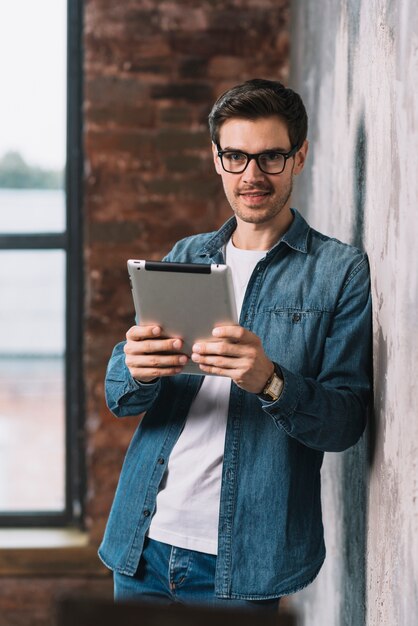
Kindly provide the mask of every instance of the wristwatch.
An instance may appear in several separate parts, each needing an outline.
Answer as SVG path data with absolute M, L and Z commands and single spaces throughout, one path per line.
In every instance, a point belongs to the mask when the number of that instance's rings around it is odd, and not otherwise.
M 279 397 L 281 393 L 283 386 L 284 382 L 280 375 L 281 373 L 277 365 L 274 363 L 274 369 L 273 373 L 267 382 L 263 390 L 259 395 L 264 400 L 272 402 L 276 401 Z

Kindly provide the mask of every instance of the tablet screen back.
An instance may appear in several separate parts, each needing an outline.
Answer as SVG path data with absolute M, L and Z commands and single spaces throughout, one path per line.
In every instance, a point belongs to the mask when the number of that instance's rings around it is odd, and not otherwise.
M 160 325 L 167 336 L 181 337 L 184 341 L 184 353 L 190 356 L 193 343 L 198 339 L 212 339 L 212 329 L 217 325 L 238 323 L 232 279 L 230 268 L 225 265 L 211 265 L 159 262 L 140 260 L 128 260 L 128 266 L 137 320 L 143 324 L 153 324 Z M 196 363 L 189 361 L 182 371 L 186 374 L 203 374 Z

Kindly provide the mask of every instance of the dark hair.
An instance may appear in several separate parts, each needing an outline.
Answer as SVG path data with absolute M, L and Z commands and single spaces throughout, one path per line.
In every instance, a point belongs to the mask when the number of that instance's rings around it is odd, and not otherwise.
M 209 115 L 209 128 L 212 141 L 217 145 L 219 144 L 219 135 L 222 124 L 226 121 L 233 118 L 254 119 L 277 115 L 286 123 L 292 147 L 296 145 L 299 150 L 306 138 L 308 122 L 305 107 L 300 96 L 291 89 L 287 88 L 280 82 L 262 79 L 253 79 L 229 89 L 221 95 L 215 103 Z

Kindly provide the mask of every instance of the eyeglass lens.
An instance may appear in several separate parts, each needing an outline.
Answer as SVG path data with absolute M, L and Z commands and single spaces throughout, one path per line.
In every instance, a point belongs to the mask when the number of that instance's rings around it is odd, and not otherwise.
M 282 172 L 284 168 L 286 159 L 280 152 L 266 152 L 254 157 L 256 159 L 258 166 L 263 172 L 273 174 Z M 233 173 L 239 173 L 245 170 L 250 159 L 250 158 L 246 153 L 240 152 L 227 151 L 222 154 L 223 167 L 227 171 Z

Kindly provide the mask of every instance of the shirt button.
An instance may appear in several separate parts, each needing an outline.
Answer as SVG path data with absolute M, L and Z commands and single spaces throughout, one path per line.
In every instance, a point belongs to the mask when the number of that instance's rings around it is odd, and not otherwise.
M 164 458 L 160 457 L 157 462 L 159 463 L 157 464 L 163 465 L 165 462 Z
M 300 313 L 294 313 L 292 317 L 292 321 L 295 322 L 299 322 L 301 320 L 301 316 Z
M 143 512 L 143 515 L 146 517 L 150 516 L 150 511 L 147 509 L 146 508 Z

